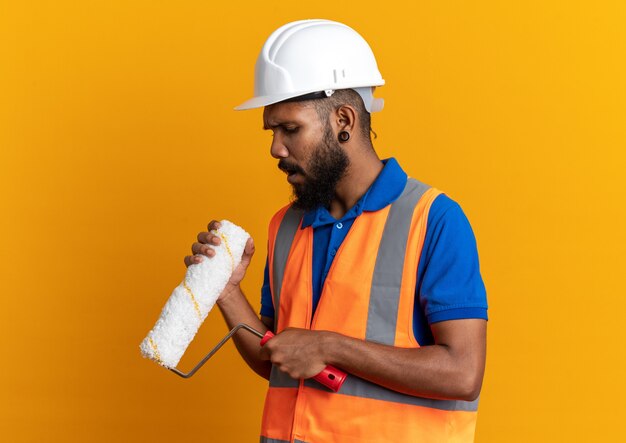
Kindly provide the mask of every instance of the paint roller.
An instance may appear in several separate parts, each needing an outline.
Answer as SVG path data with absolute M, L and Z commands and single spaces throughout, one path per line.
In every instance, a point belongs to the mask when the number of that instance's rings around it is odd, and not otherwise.
M 260 337 L 262 346 L 275 335 L 270 330 L 264 334 L 243 323 L 237 325 L 187 374 L 175 368 L 228 282 L 232 273 L 240 263 L 249 234 L 240 227 L 227 220 L 222 219 L 220 229 L 211 231 L 222 239 L 220 246 L 214 246 L 215 256 L 189 266 L 184 279 L 174 290 L 164 306 L 154 327 L 140 344 L 140 349 L 143 356 L 156 362 L 183 378 L 192 377 L 240 328 Z M 327 367 L 313 378 L 336 393 L 343 383 L 347 374 L 331 366 Z

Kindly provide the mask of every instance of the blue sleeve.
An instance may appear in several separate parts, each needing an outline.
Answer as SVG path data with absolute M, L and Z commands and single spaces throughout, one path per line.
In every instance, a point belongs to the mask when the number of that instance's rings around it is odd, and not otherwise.
M 264 274 L 264 280 L 261 292 L 261 306 L 260 315 L 268 317 L 273 318 L 275 314 L 272 300 L 272 296 L 270 287 L 269 272 L 269 268 L 268 259 L 266 259 Z
M 428 323 L 431 324 L 447 320 L 474 318 L 487 319 L 487 301 L 485 287 L 480 272 L 478 255 L 475 237 L 469 222 L 458 203 L 441 193 L 434 201 L 429 213 L 427 231 L 418 271 L 418 295 L 420 305 Z

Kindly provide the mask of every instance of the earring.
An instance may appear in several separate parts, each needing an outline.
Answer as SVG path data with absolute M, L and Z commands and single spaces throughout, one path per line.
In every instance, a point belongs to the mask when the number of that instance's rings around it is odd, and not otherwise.
M 346 131 L 340 131 L 338 135 L 338 137 L 339 141 L 343 143 L 348 141 L 350 138 L 350 133 Z

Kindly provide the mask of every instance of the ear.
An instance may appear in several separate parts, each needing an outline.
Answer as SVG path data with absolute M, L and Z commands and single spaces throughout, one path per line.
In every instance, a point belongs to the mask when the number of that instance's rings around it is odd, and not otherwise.
M 337 135 L 341 131 L 347 131 L 352 134 L 353 134 L 357 124 L 357 113 L 355 109 L 350 105 L 344 104 L 337 109 L 333 121 Z

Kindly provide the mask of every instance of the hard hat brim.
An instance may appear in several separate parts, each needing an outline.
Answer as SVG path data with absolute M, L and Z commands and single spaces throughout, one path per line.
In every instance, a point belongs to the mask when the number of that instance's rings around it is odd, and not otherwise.
M 317 88 L 310 90 L 280 94 L 268 96 L 262 96 L 254 97 L 235 107 L 234 110 L 247 110 L 266 106 L 280 102 L 289 99 L 327 89 L 337 90 L 337 87 L 331 87 L 327 88 Z M 353 89 L 357 87 L 366 87 L 383 86 L 385 82 L 382 79 L 379 84 L 373 85 L 373 84 L 354 86 L 342 86 L 341 89 Z
M 268 96 L 264 96 L 254 97 L 246 101 L 234 108 L 236 110 L 245 110 L 263 107 L 266 106 L 277 103 L 281 101 L 311 92 L 315 91 L 309 91 L 302 93 L 288 93 L 276 95 Z

